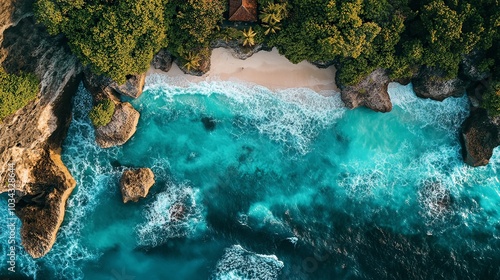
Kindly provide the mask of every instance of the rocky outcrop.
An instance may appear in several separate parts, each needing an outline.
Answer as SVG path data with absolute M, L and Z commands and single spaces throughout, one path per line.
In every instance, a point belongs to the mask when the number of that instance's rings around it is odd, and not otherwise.
M 129 201 L 137 202 L 140 198 L 144 198 L 148 195 L 149 189 L 155 184 L 154 175 L 150 168 L 140 168 L 138 169 L 131 169 L 124 171 L 120 180 L 121 192 L 122 192 L 123 202 L 126 203 Z
M 369 75 L 358 84 L 354 86 L 341 86 L 341 97 L 346 107 L 353 109 L 362 106 L 364 106 L 378 112 L 388 112 L 392 110 L 392 104 L 387 90 L 390 80 L 384 69 L 377 69 Z
M 151 65 L 152 66 L 156 69 L 158 69 L 162 71 L 167 72 L 171 69 L 173 61 L 172 55 L 165 49 L 161 49 L 153 58 Z
M 437 69 L 427 67 L 423 67 L 417 75 L 417 76 L 412 79 L 413 88 L 417 96 L 423 98 L 429 98 L 434 100 L 441 101 L 449 97 L 459 97 L 463 95 L 466 91 L 468 84 L 469 83 L 458 78 L 450 79 L 448 80 L 444 78 L 444 73 Z
M 483 58 L 485 54 L 483 52 L 475 50 L 469 54 L 464 57 L 460 65 L 459 72 L 459 76 L 462 80 L 475 82 L 479 81 L 484 80 L 490 76 L 490 72 L 479 69 L 478 66 Z
M 103 75 L 97 75 L 93 73 L 87 68 L 84 72 L 84 84 L 87 89 L 92 93 L 95 99 L 101 99 L 103 94 L 109 97 L 113 99 L 118 100 L 118 95 L 127 96 L 133 98 L 138 98 L 142 94 L 145 81 L 146 74 L 128 75 L 125 84 L 119 85 L 114 81 L 108 77 Z M 112 98 L 113 96 L 117 98 Z
M 500 122 L 497 120 L 493 120 L 487 115 L 487 111 L 483 109 L 477 109 L 472 111 L 470 115 L 462 125 L 461 134 L 462 152 L 464 160 L 466 163 L 474 167 L 479 166 L 487 165 L 493 153 L 494 148 L 500 145 L 500 133 L 499 126 Z
M 223 47 L 221 48 L 231 49 L 233 57 L 239 59 L 244 60 L 250 57 L 254 54 L 262 50 L 271 52 L 272 48 L 271 48 L 263 44 L 258 44 L 251 47 L 242 46 L 237 40 L 232 40 L 226 41 L 222 39 L 217 39 L 210 44 L 212 49 Z
M 0 62 L 7 73 L 17 73 L 21 71 L 35 73 L 41 80 L 40 91 L 36 99 L 23 108 L 0 122 L 0 180 L 4 181 L 7 167 L 11 163 L 15 165 L 16 183 L 16 213 L 22 222 L 21 231 L 21 242 L 28 253 L 35 258 L 42 257 L 51 249 L 64 216 L 66 201 L 76 183 L 60 159 L 60 148 L 71 119 L 71 99 L 79 84 L 81 68 L 79 62 L 71 53 L 62 36 L 51 37 L 44 28 L 36 23 L 30 10 L 33 1 L 12 0 L 0 2 Z M 0 184 L 0 193 L 7 191 L 7 186 Z
M 115 111 L 110 122 L 104 126 L 100 126 L 95 129 L 95 135 L 97 144 L 103 148 L 107 148 L 122 145 L 128 141 L 132 137 L 136 130 L 140 115 L 139 112 L 134 109 L 130 103 L 127 102 L 123 103 L 118 103 L 115 107 Z
M 183 60 L 176 59 L 175 62 L 182 71 L 186 74 L 192 75 L 195 76 L 202 76 L 207 73 L 210 69 L 211 65 L 211 55 L 212 51 L 213 50 L 209 49 L 205 51 L 202 51 L 198 54 L 200 55 L 199 66 L 195 69 L 188 69 L 185 64 L 181 61 Z

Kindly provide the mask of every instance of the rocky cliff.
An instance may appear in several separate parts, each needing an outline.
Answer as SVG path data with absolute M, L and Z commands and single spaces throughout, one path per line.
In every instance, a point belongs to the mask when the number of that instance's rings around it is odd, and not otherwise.
M 20 71 L 35 73 L 41 80 L 40 91 L 36 99 L 14 114 L 4 119 L 0 124 L 0 179 L 4 182 L 8 163 L 15 163 L 17 201 L 16 212 L 22 222 L 21 231 L 22 244 L 28 253 L 36 258 L 43 256 L 50 250 L 55 241 L 57 232 L 63 220 L 66 201 L 75 186 L 75 181 L 60 159 L 60 149 L 70 122 L 71 112 L 71 98 L 79 82 L 81 68 L 77 59 L 72 55 L 63 37 L 50 37 L 44 28 L 36 23 L 32 14 L 31 7 L 33 0 L 5 0 L 0 2 L 0 63 L 7 73 L 16 73 Z M 0 193 L 7 191 L 5 184 L 0 184 Z

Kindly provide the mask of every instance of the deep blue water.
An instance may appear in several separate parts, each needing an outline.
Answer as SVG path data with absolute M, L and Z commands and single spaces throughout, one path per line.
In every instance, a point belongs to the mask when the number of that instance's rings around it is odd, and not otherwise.
M 69 199 L 66 217 L 53 250 L 42 259 L 32 260 L 19 247 L 18 266 L 19 274 L 38 279 L 474 279 L 500 279 L 500 153 L 497 149 L 488 167 L 470 168 L 462 163 L 458 138 L 458 128 L 469 111 L 466 97 L 436 102 L 416 98 L 410 86 L 390 85 L 390 93 L 395 109 L 385 115 L 365 109 L 346 110 L 338 95 L 325 97 L 306 89 L 296 89 L 274 92 L 262 87 L 230 82 L 215 82 L 172 86 L 167 77 L 149 77 L 145 92 L 140 98 L 131 102 L 141 115 L 136 135 L 122 147 L 103 149 L 96 146 L 92 127 L 87 116 L 91 103 L 89 94 L 81 87 L 74 100 L 74 118 L 63 147 L 63 159 L 77 181 L 77 188 Z M 125 167 L 150 167 L 156 175 L 156 182 L 147 198 L 137 203 L 122 204 L 118 181 Z M 177 220 L 169 213 L 181 204 L 186 208 L 183 219 Z M 1 275 L 6 275 L 6 248 L 2 242 Z M 0 220 L 7 217 L 6 199 L 1 199 Z M 1 240 L 6 240 L 6 231 L 1 231 Z

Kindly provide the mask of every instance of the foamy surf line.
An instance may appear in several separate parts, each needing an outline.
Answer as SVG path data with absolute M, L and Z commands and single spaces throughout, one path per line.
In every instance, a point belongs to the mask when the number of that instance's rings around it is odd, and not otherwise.
M 275 49 L 270 52 L 260 52 L 245 60 L 241 60 L 233 57 L 231 51 L 227 49 L 219 48 L 213 50 L 211 58 L 211 68 L 209 72 L 200 77 L 184 74 L 175 63 L 170 70 L 166 72 L 152 68 L 148 72 L 148 81 L 150 76 L 160 75 L 169 77 L 171 85 L 185 86 L 190 83 L 217 81 L 228 81 L 260 85 L 272 90 L 277 90 L 293 88 L 308 88 L 322 95 L 331 95 L 337 93 L 338 89 L 335 83 L 335 77 L 336 69 L 332 66 L 327 68 L 321 69 L 306 61 L 296 64 L 290 62 Z

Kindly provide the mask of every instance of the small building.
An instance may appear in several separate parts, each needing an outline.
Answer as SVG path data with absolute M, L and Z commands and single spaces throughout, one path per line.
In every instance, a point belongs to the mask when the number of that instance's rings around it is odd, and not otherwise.
M 255 22 L 258 20 L 257 13 L 257 0 L 229 0 L 229 21 Z

